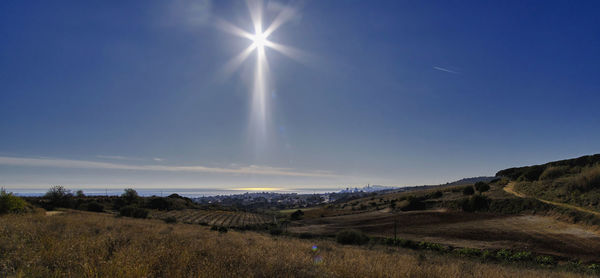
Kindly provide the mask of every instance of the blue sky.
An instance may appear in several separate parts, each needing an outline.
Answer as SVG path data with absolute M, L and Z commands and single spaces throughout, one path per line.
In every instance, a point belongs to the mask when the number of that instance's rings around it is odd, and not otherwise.
M 224 65 L 252 42 L 223 31 L 217 23 L 221 19 L 250 32 L 254 30 L 247 6 L 244 1 L 178 1 L 1 1 L 0 10 L 0 185 L 9 188 L 44 188 L 58 183 L 70 187 L 184 187 L 229 188 L 247 187 L 312 188 L 370 184 L 394 185 L 435 184 L 472 176 L 491 175 L 502 168 L 539 163 L 599 152 L 600 143 L 600 41 L 599 2 L 593 1 L 344 1 L 262 2 L 265 27 L 285 8 L 294 13 L 268 39 L 295 48 L 306 54 L 294 60 L 272 49 L 266 49 L 269 72 L 267 133 L 258 138 L 250 121 L 252 110 L 252 82 L 256 52 L 230 75 L 219 74 Z

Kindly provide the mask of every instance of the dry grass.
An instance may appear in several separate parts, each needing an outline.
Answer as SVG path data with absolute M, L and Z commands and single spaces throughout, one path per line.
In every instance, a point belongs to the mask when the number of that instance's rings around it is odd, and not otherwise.
M 238 232 L 218 233 L 201 226 L 181 224 L 170 225 L 158 220 L 149 220 L 118 218 L 109 215 L 80 212 L 69 212 L 49 217 L 42 214 L 0 216 L 0 276 L 53 277 L 543 277 L 577 277 L 577 274 L 518 268 L 504 265 L 488 264 L 427 253 L 416 253 L 406 250 L 341 246 L 331 241 L 312 241 L 281 237 L 273 237 L 250 232 L 242 233 Z M 321 263 L 313 262 L 316 255 L 323 257 Z M 319 251 L 315 252 L 310 248 L 317 244 Z

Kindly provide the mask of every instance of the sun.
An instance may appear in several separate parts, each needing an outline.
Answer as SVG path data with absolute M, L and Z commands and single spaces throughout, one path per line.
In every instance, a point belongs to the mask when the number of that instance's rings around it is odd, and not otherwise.
M 300 62 L 306 57 L 303 52 L 295 48 L 272 41 L 268 39 L 278 28 L 295 17 L 296 13 L 295 8 L 288 6 L 282 8 L 269 25 L 263 25 L 263 10 L 264 6 L 262 0 L 247 0 L 248 7 L 254 32 L 249 32 L 224 20 L 218 19 L 217 26 L 225 31 L 250 41 L 249 45 L 240 53 L 227 62 L 221 72 L 223 75 L 230 75 L 235 71 L 250 57 L 252 53 L 256 52 L 256 64 L 251 92 L 250 130 L 258 136 L 254 139 L 258 142 L 265 142 L 267 135 L 270 110 L 270 95 L 273 90 L 269 72 L 269 65 L 267 57 L 266 48 L 271 49 L 288 57 Z
M 257 49 L 262 50 L 264 49 L 266 42 L 267 44 L 267 39 L 265 35 L 262 31 L 257 31 L 252 37 L 253 44 Z

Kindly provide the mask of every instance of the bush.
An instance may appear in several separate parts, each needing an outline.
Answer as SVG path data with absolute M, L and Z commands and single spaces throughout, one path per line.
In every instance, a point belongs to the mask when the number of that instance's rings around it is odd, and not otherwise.
M 475 195 L 467 199 L 463 199 L 461 202 L 461 206 L 464 211 L 470 212 L 479 211 L 483 211 L 488 210 L 490 202 L 490 200 L 488 197 L 481 195 Z
M 71 200 L 73 196 L 70 190 L 69 190 L 62 186 L 58 185 L 56 186 L 52 186 L 47 192 L 44 196 L 44 197 L 48 199 L 51 206 L 70 208 L 71 206 Z
M 167 198 L 157 197 L 150 197 L 145 203 L 145 207 L 150 209 L 167 210 L 170 208 L 170 203 L 168 199 Z
M 523 172 L 523 173 L 518 179 L 518 180 L 525 181 L 534 181 L 539 179 L 541 175 L 545 170 L 545 166 L 543 165 L 534 165 L 536 166 L 532 166 L 526 167 L 526 168 Z
M 575 185 L 574 187 L 584 192 L 590 191 L 592 189 L 600 189 L 600 166 L 595 166 L 597 167 L 590 168 L 583 171 L 578 175 L 576 176 L 575 181 Z
M 277 227 L 274 227 L 270 229 L 269 232 L 272 235 L 279 235 L 283 234 L 283 230 L 281 228 Z
M 27 206 L 27 202 L 11 193 L 7 193 L 5 189 L 1 188 L 0 191 L 0 214 L 7 213 L 17 213 L 24 212 Z
M 475 192 L 472 186 L 468 186 L 463 189 L 463 195 L 473 195 Z
M 535 258 L 535 262 L 542 265 L 555 265 L 556 263 L 556 262 L 553 257 L 549 256 L 545 256 L 541 255 L 543 256 L 538 256 Z
M 477 249 L 469 248 L 461 248 L 459 249 L 455 249 L 454 252 L 456 252 L 458 255 L 468 257 L 479 257 L 482 255 L 482 251 Z
M 339 232 L 336 237 L 337 242 L 341 244 L 354 244 L 359 245 L 367 243 L 369 241 L 369 237 L 364 234 L 363 232 L 356 230 L 345 230 L 340 232 Z
M 228 232 L 228 228 L 223 226 L 221 226 L 218 228 L 218 232 L 221 233 L 226 233 Z
M 81 190 L 77 190 L 75 194 L 76 197 L 81 198 L 85 197 L 85 195 L 83 191 Z
M 104 207 L 103 205 L 98 203 L 99 202 L 90 202 L 87 206 L 87 210 L 93 212 L 102 212 L 104 211 Z
M 475 189 L 479 192 L 485 192 L 489 190 L 490 188 L 489 184 L 480 181 L 474 184 Z
M 443 196 L 443 192 L 439 191 L 437 191 L 432 194 L 431 195 L 431 199 L 439 198 Z
M 300 210 L 296 210 L 295 212 L 290 215 L 290 219 L 293 220 L 298 220 L 302 219 L 302 217 L 304 214 L 304 212 Z
M 130 206 L 126 206 L 120 209 L 120 215 L 122 216 L 138 218 L 147 218 L 148 214 L 148 211 L 144 209 L 136 207 Z
M 167 218 L 163 219 L 165 223 L 175 223 L 177 222 L 177 218 L 173 216 L 168 216 L 170 217 L 165 217 Z
M 510 258 L 511 261 L 527 261 L 531 260 L 532 257 L 531 252 L 525 251 L 521 251 L 513 254 Z
M 304 232 L 305 233 L 301 233 L 299 236 L 299 238 L 304 239 L 310 239 L 315 237 L 315 235 L 310 233 Z
M 539 178 L 541 180 L 550 180 L 558 178 L 568 173 L 569 167 L 567 166 L 551 166 L 547 168 L 542 173 Z
M 124 190 L 124 192 L 121 196 L 121 198 L 123 198 L 127 204 L 131 204 L 137 201 L 139 197 L 138 193 L 133 189 L 132 188 L 128 188 Z
M 400 209 L 403 211 L 424 210 L 426 209 L 426 203 L 421 200 L 420 199 L 413 196 L 409 196 L 407 200 L 408 202 L 408 204 L 407 204 Z

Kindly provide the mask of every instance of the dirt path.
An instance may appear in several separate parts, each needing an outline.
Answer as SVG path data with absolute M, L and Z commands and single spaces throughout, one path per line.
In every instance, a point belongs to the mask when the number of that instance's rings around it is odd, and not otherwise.
M 545 203 L 565 208 L 576 210 L 583 212 L 590 213 L 595 215 L 600 216 L 600 212 L 568 204 L 557 202 L 546 200 L 531 196 L 528 196 L 522 193 L 516 191 L 514 187 L 516 183 L 512 182 L 511 182 L 503 188 L 505 192 L 512 194 L 519 197 L 524 198 L 528 197 L 536 199 L 544 203 Z
M 45 214 L 47 216 L 52 216 L 64 213 L 64 211 L 46 211 Z

